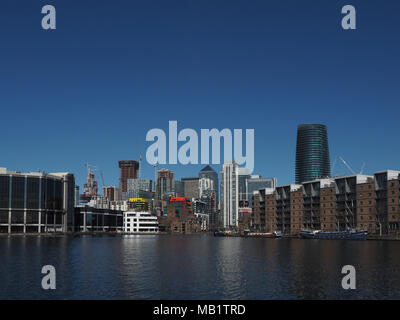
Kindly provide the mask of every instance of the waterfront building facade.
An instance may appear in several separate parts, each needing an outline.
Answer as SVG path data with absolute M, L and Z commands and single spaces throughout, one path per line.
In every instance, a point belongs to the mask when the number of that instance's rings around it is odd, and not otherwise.
M 149 211 L 140 211 L 130 210 L 124 213 L 124 218 L 123 231 L 126 233 L 158 233 L 158 221 L 157 216 L 152 215 Z
M 267 188 L 275 188 L 277 185 L 277 179 L 275 178 L 262 178 L 261 176 L 257 175 L 251 175 L 246 181 L 246 199 L 249 203 L 249 207 L 252 207 L 252 204 L 254 191 L 256 191 Z
M 378 232 L 383 234 L 392 233 L 400 233 L 400 172 L 392 170 L 378 171 L 374 175 L 376 202 L 375 200 L 376 223 Z M 361 193 L 363 198 L 368 195 L 365 191 Z
M 159 230 L 172 233 L 184 233 L 182 234 L 196 233 L 202 231 L 202 217 L 199 217 L 194 214 L 191 202 L 189 199 L 182 197 L 173 197 L 169 199 L 168 204 L 166 208 L 167 213 L 166 216 L 158 217 L 159 226 Z
M 271 189 L 263 189 L 254 192 L 253 200 L 253 225 L 255 229 L 269 232 L 280 231 L 285 234 L 297 234 L 303 229 L 329 231 L 341 231 L 351 229 L 358 229 L 367 230 L 371 234 L 400 234 L 400 171 L 386 170 L 375 173 L 373 176 L 359 174 L 340 177 L 312 180 L 301 184 L 282 186 Z
M 253 226 L 252 221 L 252 209 L 249 205 L 249 201 L 245 200 L 241 200 L 240 202 L 239 200 L 239 211 L 238 209 L 239 217 L 238 222 L 239 230 L 242 231 L 248 230 Z
M 122 231 L 123 227 L 123 211 L 95 207 L 87 205 L 82 205 L 75 208 L 75 219 L 74 230 L 76 232 L 118 232 Z
M 0 168 L 0 233 L 32 233 L 55 232 L 63 232 L 72 231 L 74 223 L 75 183 L 74 175 L 69 173 L 52 173 L 48 174 L 41 172 L 22 173 L 15 171 L 9 171 L 5 168 Z
M 302 124 L 298 126 L 296 150 L 296 166 L 295 177 L 296 185 L 307 181 L 311 181 L 317 178 L 325 178 L 330 176 L 330 164 L 327 129 L 326 126 L 321 124 Z

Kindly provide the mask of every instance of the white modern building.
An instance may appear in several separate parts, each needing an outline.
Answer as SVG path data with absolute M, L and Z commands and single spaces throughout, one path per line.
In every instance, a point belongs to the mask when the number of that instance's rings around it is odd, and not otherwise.
M 148 212 L 142 211 L 125 211 L 124 214 L 123 227 L 123 231 L 127 233 L 154 233 L 158 232 L 158 221 L 157 217 L 152 215 Z
M 128 211 L 128 201 L 126 200 L 119 200 L 115 201 L 111 201 L 110 204 L 110 209 L 115 210 Z
M 237 227 L 239 218 L 238 214 L 239 200 L 239 168 L 237 163 L 233 161 L 224 163 L 221 173 L 221 190 L 220 194 L 221 198 L 221 208 L 223 228 Z

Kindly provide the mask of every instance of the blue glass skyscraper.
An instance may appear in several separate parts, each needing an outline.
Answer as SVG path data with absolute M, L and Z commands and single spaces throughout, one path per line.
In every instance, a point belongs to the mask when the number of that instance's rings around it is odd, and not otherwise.
M 295 175 L 296 185 L 304 182 L 313 180 L 320 177 L 330 177 L 330 163 L 328 142 L 327 129 L 325 125 L 317 124 L 302 124 L 298 126 L 297 136 L 296 157 L 296 170 Z

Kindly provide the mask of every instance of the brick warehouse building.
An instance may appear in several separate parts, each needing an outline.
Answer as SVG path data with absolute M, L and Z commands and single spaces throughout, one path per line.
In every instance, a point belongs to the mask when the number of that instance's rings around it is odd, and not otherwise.
M 336 231 L 354 228 L 367 230 L 372 234 L 393 234 L 400 233 L 400 171 L 386 170 L 375 173 L 373 176 L 363 175 L 353 175 L 341 177 L 318 179 L 300 184 L 296 184 L 264 189 L 254 192 L 253 197 L 253 207 L 252 224 L 254 229 L 267 232 L 280 231 L 285 234 L 296 235 L 303 229 L 330 231 Z
M 192 206 L 190 200 L 186 198 L 182 197 L 171 197 L 168 202 L 167 207 L 167 216 L 158 217 L 159 226 L 159 230 L 174 233 L 186 233 L 184 234 L 192 233 L 201 232 L 201 224 L 199 220 L 193 212 Z

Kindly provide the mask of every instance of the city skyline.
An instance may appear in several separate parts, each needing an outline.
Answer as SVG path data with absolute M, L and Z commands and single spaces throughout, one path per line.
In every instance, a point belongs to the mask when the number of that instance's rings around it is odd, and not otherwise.
M 20 171 L 73 172 L 82 188 L 86 175 L 85 162 L 98 166 L 97 177 L 102 170 L 106 185 L 118 185 L 118 160 L 143 158 L 148 144 L 145 140 L 146 132 L 154 128 L 167 129 L 169 120 L 177 120 L 181 128 L 194 128 L 198 133 L 201 128 L 255 128 L 255 173 L 268 177 L 277 177 L 279 185 L 294 183 L 296 128 L 299 123 L 322 123 L 328 126 L 331 160 L 331 166 L 337 156 L 342 156 L 357 173 L 365 162 L 364 172 L 369 174 L 389 168 L 397 169 L 400 158 L 400 152 L 393 147 L 393 138 L 398 137 L 399 100 L 397 75 L 400 70 L 399 54 L 400 49 L 395 32 L 400 23 L 396 13 L 400 11 L 398 2 L 381 2 L 356 3 L 358 30 L 344 31 L 340 26 L 342 6 L 334 2 L 320 3 L 284 1 L 278 3 L 234 1 L 227 3 L 204 2 L 192 3 L 154 1 L 143 3 L 120 1 L 99 5 L 94 1 L 86 1 L 79 6 L 79 10 L 60 1 L 53 1 L 57 11 L 57 30 L 47 32 L 40 28 L 41 14 L 35 3 L 27 1 L 4 1 L 0 13 L 2 45 L 8 49 L 1 52 L 3 92 L 0 101 L 5 110 L 1 129 L 2 167 Z M 178 178 L 190 176 L 201 169 L 203 165 L 162 165 L 174 172 Z M 143 160 L 142 177 L 153 178 L 153 167 Z M 349 174 L 346 167 L 339 163 L 332 175 Z M 223 163 L 211 167 L 219 173 Z M 111 11 L 115 18 L 108 19 Z
M 206 167 L 210 167 L 217 172 L 221 172 L 224 163 L 230 163 L 230 161 L 224 162 L 222 160 L 222 163 L 218 165 L 212 164 L 184 165 L 180 164 L 176 165 L 171 165 L 165 164 L 161 165 L 157 164 L 157 173 L 161 170 L 170 170 L 174 175 L 174 181 L 178 181 L 196 176 Z M 332 170 L 330 177 L 350 176 L 356 174 L 373 175 L 374 172 L 385 170 L 397 170 L 398 167 L 387 168 L 379 167 L 371 171 L 365 169 L 365 161 L 361 164 L 360 168 L 356 167 L 350 167 L 349 163 L 343 159 L 340 155 L 336 155 L 336 157 L 330 159 L 330 166 Z M 92 171 L 98 186 L 98 194 L 102 193 L 103 187 L 115 187 L 120 188 L 119 184 L 121 180 L 119 163 L 122 161 L 132 161 L 138 164 L 140 155 L 137 159 L 123 160 L 116 160 L 117 173 L 107 172 L 110 177 L 114 175 L 113 180 L 116 183 L 107 184 L 105 181 L 104 186 L 102 183 L 104 172 L 101 168 L 99 170 L 95 165 Z M 252 175 L 259 175 L 263 178 L 277 178 L 277 186 L 296 184 L 295 173 L 296 145 L 295 143 L 293 172 L 293 176 L 290 182 L 285 182 L 281 183 L 277 174 L 272 173 L 271 175 L 265 176 L 255 169 Z M 78 176 L 75 172 L 69 171 L 63 171 L 74 174 L 76 183 L 76 185 L 83 189 L 84 186 L 87 181 L 87 164 L 85 162 L 82 176 Z M 38 168 L 35 170 L 16 168 L 3 165 L 2 167 L 12 171 L 23 172 L 35 172 L 39 171 L 47 173 L 57 170 L 48 170 L 45 168 Z M 144 161 L 139 162 L 143 165 L 151 167 L 152 172 L 147 176 L 142 176 L 142 179 L 148 179 L 152 180 L 154 177 L 154 166 L 151 166 Z M 176 175 L 177 172 L 171 168 L 178 168 L 180 167 L 188 167 L 193 169 L 191 170 L 185 170 L 186 175 Z M 238 167 L 245 169 L 242 165 Z M 298 124 L 301 125 L 309 125 L 307 124 Z M 150 170 L 145 170 L 143 171 L 147 172 Z M 178 172 L 182 172 L 180 169 Z

